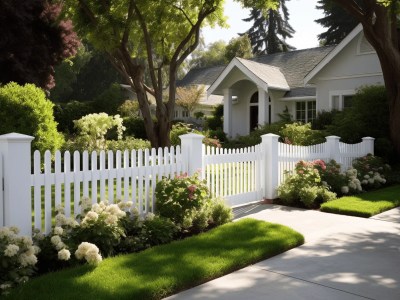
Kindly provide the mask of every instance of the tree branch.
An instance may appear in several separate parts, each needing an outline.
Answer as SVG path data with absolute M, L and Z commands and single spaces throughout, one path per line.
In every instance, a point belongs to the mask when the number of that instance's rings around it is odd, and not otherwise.
M 78 0 L 79 4 L 83 11 L 90 20 L 94 26 L 97 26 L 98 22 L 96 18 L 94 13 L 91 10 L 87 4 L 86 1 L 82 0 Z
M 147 59 L 149 66 L 149 71 L 154 90 L 158 90 L 158 83 L 156 78 L 153 60 L 152 42 L 145 22 L 143 16 L 140 11 L 134 0 L 132 2 L 132 4 L 135 12 L 138 18 L 144 36 L 145 46 L 146 44 Z
M 362 23 L 365 22 L 365 17 L 364 13 L 362 9 L 357 3 L 356 1 L 352 0 L 333 0 L 333 2 L 335 2 L 339 4 L 360 22 Z
M 180 7 L 174 4 L 173 7 L 174 7 L 180 11 L 182 12 L 182 13 L 190 24 L 193 26 L 194 26 L 193 22 L 191 21 L 189 17 L 184 10 Z

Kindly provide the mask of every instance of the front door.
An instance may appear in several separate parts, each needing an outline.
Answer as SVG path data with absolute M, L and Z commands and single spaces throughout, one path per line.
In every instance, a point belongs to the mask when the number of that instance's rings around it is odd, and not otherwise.
M 250 103 L 250 132 L 253 131 L 255 130 L 253 129 L 257 129 L 258 125 L 258 92 L 256 92 L 251 96 Z

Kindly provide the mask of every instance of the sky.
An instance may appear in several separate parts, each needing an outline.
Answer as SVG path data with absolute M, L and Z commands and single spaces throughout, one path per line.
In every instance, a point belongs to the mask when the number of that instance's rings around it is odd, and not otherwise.
M 317 47 L 319 44 L 317 37 L 318 34 L 325 30 L 313 20 L 323 17 L 322 11 L 315 8 L 317 1 L 315 0 L 285 0 L 289 11 L 289 22 L 296 32 L 292 38 L 287 40 L 288 43 L 298 49 L 303 49 Z M 228 23 L 231 27 L 227 29 L 215 28 L 211 28 L 207 27 L 202 30 L 206 45 L 221 39 L 227 42 L 234 37 L 238 37 L 237 33 L 243 33 L 252 26 L 251 22 L 245 22 L 241 19 L 249 17 L 249 10 L 242 9 L 239 3 L 230 0 L 226 0 L 225 9 L 225 14 L 228 18 Z

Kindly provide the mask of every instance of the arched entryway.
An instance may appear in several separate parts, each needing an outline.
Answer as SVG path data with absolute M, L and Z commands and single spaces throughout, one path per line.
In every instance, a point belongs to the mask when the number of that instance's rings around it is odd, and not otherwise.
M 258 126 L 258 113 L 259 109 L 258 104 L 259 97 L 258 96 L 258 92 L 256 92 L 251 96 L 250 103 L 250 131 L 254 131 Z

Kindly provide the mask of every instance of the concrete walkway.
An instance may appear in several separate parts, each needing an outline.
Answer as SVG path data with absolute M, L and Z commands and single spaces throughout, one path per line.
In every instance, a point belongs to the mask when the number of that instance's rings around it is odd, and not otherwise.
M 291 299 L 298 300 L 305 299 L 328 300 L 355 299 L 400 300 L 400 207 L 368 219 L 345 216 L 273 205 L 264 204 L 246 207 L 236 211 L 237 218 L 248 217 L 278 223 L 291 227 L 304 235 L 306 240 L 305 244 L 282 254 L 170 297 L 166 299 L 207 299 L 252 300 L 264 299 L 276 300 Z

